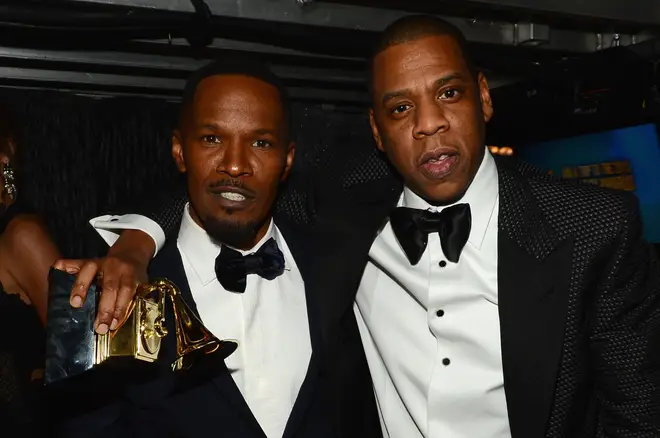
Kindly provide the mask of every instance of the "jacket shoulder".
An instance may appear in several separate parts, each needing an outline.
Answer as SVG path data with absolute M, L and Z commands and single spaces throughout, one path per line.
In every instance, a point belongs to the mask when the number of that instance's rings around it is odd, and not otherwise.
M 633 193 L 625 191 L 606 188 L 573 180 L 567 180 L 555 177 L 529 164 L 520 162 L 516 165 L 517 170 L 527 183 L 530 191 L 547 220 L 560 235 L 587 235 L 594 238 L 610 240 L 620 233 L 623 228 L 639 220 L 639 210 L 637 198 Z

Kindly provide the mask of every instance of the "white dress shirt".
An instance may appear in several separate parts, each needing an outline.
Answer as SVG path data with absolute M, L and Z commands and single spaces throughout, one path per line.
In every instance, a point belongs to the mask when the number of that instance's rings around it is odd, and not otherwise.
M 468 241 L 457 264 L 445 259 L 437 232 L 429 235 L 427 247 L 419 263 L 412 267 L 388 223 L 378 236 L 370 250 L 370 260 L 363 276 L 354 308 L 371 373 L 385 437 L 395 438 L 511 438 L 503 382 L 498 301 L 498 281 L 497 277 L 498 183 L 497 168 L 491 155 L 487 152 L 475 178 L 461 202 L 471 206 L 472 226 Z M 398 206 L 434 211 L 443 210 L 431 206 L 406 187 Z
M 204 229 L 194 222 L 186 205 L 177 242 L 192 295 L 204 325 L 219 339 L 233 339 L 239 341 L 239 348 L 225 362 L 236 384 L 258 422 L 268 438 L 281 438 L 307 370 L 311 354 L 311 345 L 303 279 L 283 237 L 272 221 L 267 233 L 251 251 L 240 251 L 244 254 L 255 253 L 270 237 L 274 238 L 285 258 L 285 272 L 271 282 L 255 274 L 248 275 L 244 294 L 226 291 L 217 280 L 214 266 L 221 247 L 208 236 Z M 105 216 L 92 219 L 90 223 L 111 246 L 118 237 L 117 230 L 151 228 L 146 231 L 155 237 L 159 248 L 164 241 L 164 234 L 152 220 L 135 215 Z

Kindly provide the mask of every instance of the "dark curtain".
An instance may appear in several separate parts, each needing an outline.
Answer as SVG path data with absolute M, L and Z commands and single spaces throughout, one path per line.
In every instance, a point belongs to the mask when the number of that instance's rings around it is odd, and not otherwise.
M 14 112 L 19 123 L 18 155 L 16 165 L 19 199 L 36 210 L 43 218 L 62 253 L 68 257 L 95 256 L 106 249 L 88 224 L 89 219 L 100 214 L 119 211 L 164 186 L 170 186 L 180 179 L 170 153 L 170 138 L 179 105 L 164 100 L 143 98 L 101 98 L 54 91 L 5 89 L 0 91 L 0 100 Z M 298 103 L 292 108 L 298 148 L 294 173 L 327 171 L 330 177 L 334 171 L 328 168 L 322 157 L 340 155 L 345 148 L 362 149 L 367 153 L 373 153 L 374 147 L 365 113 L 341 111 L 328 107 Z

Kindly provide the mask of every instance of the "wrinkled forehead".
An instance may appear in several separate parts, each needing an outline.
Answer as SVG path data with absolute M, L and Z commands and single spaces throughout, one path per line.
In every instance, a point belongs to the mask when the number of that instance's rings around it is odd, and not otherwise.
M 443 77 L 454 75 L 469 76 L 469 70 L 463 56 L 459 45 L 454 38 L 448 35 L 434 35 L 420 38 L 391 46 L 379 53 L 373 60 L 372 79 L 372 86 L 376 94 L 383 94 L 395 89 L 407 88 L 421 85 L 421 82 L 434 82 Z

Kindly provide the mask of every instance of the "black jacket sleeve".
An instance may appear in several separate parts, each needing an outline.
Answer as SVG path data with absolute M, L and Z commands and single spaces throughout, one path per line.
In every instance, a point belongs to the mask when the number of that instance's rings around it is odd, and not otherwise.
M 660 330 L 660 265 L 654 250 L 643 238 L 639 210 L 636 200 L 631 199 L 616 242 L 608 256 L 608 264 L 598 288 L 597 323 L 590 340 L 592 355 L 596 396 L 599 400 L 600 412 L 598 437 L 660 437 Z

